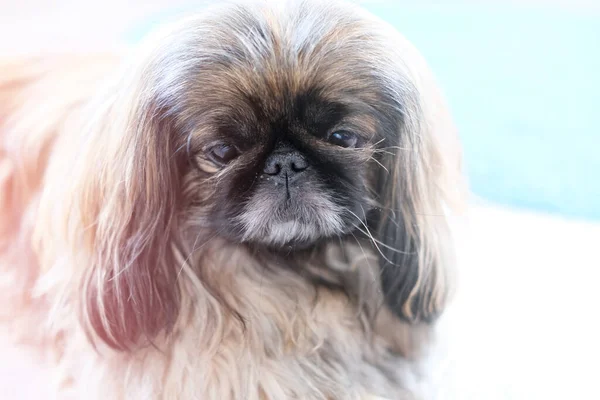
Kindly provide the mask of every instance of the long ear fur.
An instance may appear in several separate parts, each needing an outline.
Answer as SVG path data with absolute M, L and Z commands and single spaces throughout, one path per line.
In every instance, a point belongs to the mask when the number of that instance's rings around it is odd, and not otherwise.
M 83 284 L 84 305 L 83 315 L 99 336 L 112 346 L 125 347 L 135 345 L 141 336 L 151 339 L 163 329 L 172 327 L 178 314 L 179 292 L 176 283 L 173 235 L 178 205 L 177 196 L 179 183 L 176 163 L 172 157 L 174 150 L 168 125 L 150 105 L 145 104 L 133 112 L 124 124 L 115 129 L 124 133 L 121 139 L 111 137 L 121 143 L 112 148 L 106 148 L 99 143 L 97 156 L 79 193 L 82 226 L 91 226 L 85 235 L 85 246 L 92 255 L 93 264 Z M 110 137 L 114 132 L 101 132 Z
M 142 57 L 139 65 L 129 66 L 116 83 L 89 108 L 94 114 L 83 114 L 83 118 L 91 117 L 87 129 L 75 130 L 61 139 L 56 148 L 57 155 L 50 166 L 42 203 L 45 229 L 56 230 L 37 233 L 42 255 L 62 264 L 57 270 L 65 270 L 80 298 L 80 317 L 91 338 L 99 338 L 113 348 L 125 349 L 140 345 L 173 326 L 179 311 L 180 300 L 175 257 L 179 239 L 175 236 L 177 220 L 180 164 L 176 158 L 172 125 L 161 109 L 152 78 L 146 71 L 149 59 Z M 61 290 L 66 294 L 75 290 L 71 287 Z M 74 154 L 76 159 L 60 159 Z
M 387 170 L 381 169 L 378 190 L 381 206 L 377 229 L 379 242 L 382 290 L 387 304 L 397 316 L 410 322 L 430 322 L 443 310 L 451 292 L 454 258 L 447 218 L 448 211 L 462 206 L 464 191 L 462 179 L 460 145 L 447 109 L 426 64 L 413 47 L 393 33 L 401 60 L 396 68 L 401 77 L 391 84 L 397 86 L 395 102 L 403 115 L 400 131 L 393 137 L 388 145 L 394 154 L 387 161 Z

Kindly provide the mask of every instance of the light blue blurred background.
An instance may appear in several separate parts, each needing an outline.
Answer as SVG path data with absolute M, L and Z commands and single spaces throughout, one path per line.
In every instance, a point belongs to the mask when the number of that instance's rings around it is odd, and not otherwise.
M 473 192 L 478 196 L 493 203 L 582 219 L 600 220 L 600 128 L 598 124 L 600 101 L 600 15 L 579 7 L 567 8 L 547 7 L 537 4 L 526 6 L 490 1 L 480 4 L 417 5 L 404 2 L 385 1 L 366 4 L 366 8 L 391 23 L 417 46 L 429 62 L 445 92 L 463 140 L 468 175 Z M 162 13 L 134 28 L 127 38 L 135 43 L 155 25 L 168 17 L 168 13 Z M 172 13 L 182 13 L 181 7 Z

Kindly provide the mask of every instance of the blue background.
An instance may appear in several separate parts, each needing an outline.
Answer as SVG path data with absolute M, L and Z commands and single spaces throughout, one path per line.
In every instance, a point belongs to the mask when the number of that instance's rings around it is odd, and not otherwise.
M 600 220 L 600 128 L 597 123 L 600 105 L 600 18 L 597 14 L 539 7 L 458 5 L 438 6 L 416 6 L 389 2 L 369 5 L 368 9 L 391 23 L 420 49 L 433 69 L 450 105 L 464 145 L 467 170 L 472 191 L 480 197 L 499 204 L 585 219 Z M 169 16 L 163 13 L 130 31 L 129 40 L 136 42 L 155 25 Z

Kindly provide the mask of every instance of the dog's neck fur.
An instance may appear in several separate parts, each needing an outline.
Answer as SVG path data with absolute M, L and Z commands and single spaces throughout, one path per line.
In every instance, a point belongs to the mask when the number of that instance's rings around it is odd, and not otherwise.
M 72 364 L 89 344 L 80 329 L 67 334 L 71 339 L 62 343 L 62 361 L 74 383 L 73 390 L 93 391 L 101 398 L 163 398 L 276 399 L 360 399 L 370 393 L 392 399 L 413 399 L 415 364 L 397 353 L 417 349 L 417 343 L 406 340 L 423 340 L 422 334 L 427 331 L 404 325 L 385 311 L 377 312 L 377 294 L 367 292 L 375 280 L 369 277 L 369 256 L 359 259 L 352 265 L 345 263 L 354 286 L 364 286 L 358 296 L 349 296 L 339 290 L 315 284 L 287 266 L 266 264 L 249 255 L 247 247 L 227 243 L 217 238 L 196 257 L 197 270 L 183 268 L 180 281 L 184 302 L 174 331 L 133 352 L 118 352 L 99 346 L 98 355 L 85 360 L 86 365 Z M 361 252 L 359 246 L 349 245 L 345 251 Z M 332 266 L 336 263 L 335 255 L 329 254 Z

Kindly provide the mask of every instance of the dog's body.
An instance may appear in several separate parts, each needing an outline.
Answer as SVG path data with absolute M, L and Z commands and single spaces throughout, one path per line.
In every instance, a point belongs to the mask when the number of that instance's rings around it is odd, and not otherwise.
M 80 398 L 117 399 L 356 399 L 377 396 L 393 399 L 415 398 L 414 363 L 430 336 L 432 316 L 441 311 L 447 291 L 445 275 L 452 262 L 442 207 L 455 200 L 448 194 L 460 186 L 460 154 L 448 115 L 425 68 L 404 41 L 395 43 L 410 53 L 407 69 L 416 90 L 415 109 L 404 109 L 403 126 L 409 126 L 412 112 L 419 114 L 415 123 L 415 154 L 425 159 L 416 179 L 406 178 L 406 196 L 398 208 L 388 209 L 402 216 L 402 222 L 394 221 L 394 239 L 374 238 L 367 220 L 356 228 L 367 237 L 319 238 L 309 246 L 287 247 L 277 250 L 254 243 L 249 230 L 240 241 L 213 226 L 204 230 L 207 219 L 189 215 L 203 215 L 204 200 L 188 199 L 190 192 L 209 193 L 202 177 L 226 167 L 199 158 L 199 172 L 185 173 L 175 157 L 182 145 L 163 141 L 167 129 L 158 126 L 155 143 L 149 125 L 137 132 L 131 121 L 150 120 L 165 110 L 137 81 L 146 80 L 150 64 L 122 68 L 119 57 L 52 57 L 0 63 L 0 269 L 11 289 L 5 291 L 14 328 L 55 353 L 65 392 Z M 352 24 L 364 17 L 337 22 L 339 30 L 326 31 L 326 17 L 334 9 L 311 10 L 301 7 L 288 9 L 289 19 L 282 20 L 272 8 L 250 8 L 245 11 L 264 20 L 276 32 L 302 31 L 302 21 L 323 28 L 322 37 L 334 36 L 337 41 L 354 34 Z M 261 227 L 260 240 L 276 241 L 302 231 L 304 236 L 317 235 L 306 226 Z M 171 79 L 159 92 L 181 89 L 173 73 L 187 53 L 169 54 L 158 79 Z M 161 124 L 181 116 L 187 106 L 178 99 L 178 108 L 160 117 Z M 152 103 L 150 114 L 139 114 L 135 109 L 146 100 Z M 376 162 L 391 175 L 397 168 L 383 159 Z M 391 265 L 397 265 L 403 278 L 389 277 Z M 192 36 L 181 33 L 181 46 L 191 46 Z M 162 54 L 154 53 L 139 62 L 154 63 Z M 258 223 L 247 212 L 244 228 Z M 234 18 L 218 12 L 214 18 Z M 246 84 L 238 73 L 239 87 Z

